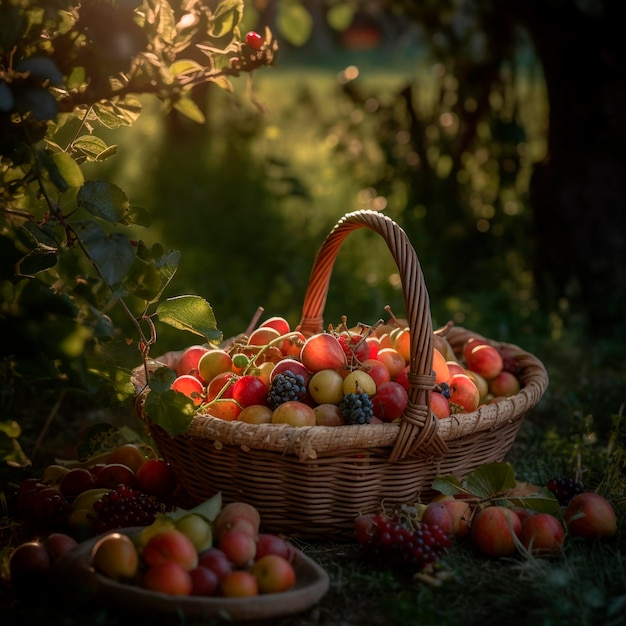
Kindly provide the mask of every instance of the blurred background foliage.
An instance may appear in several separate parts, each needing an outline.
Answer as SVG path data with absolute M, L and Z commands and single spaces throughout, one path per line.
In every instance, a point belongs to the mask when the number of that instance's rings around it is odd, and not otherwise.
M 118 150 L 112 158 L 80 165 L 86 180 L 101 179 L 115 183 L 152 217 L 149 229 L 130 227 L 135 238 L 182 252 L 177 272 L 163 295 L 198 294 L 209 302 L 225 338 L 244 331 L 258 306 L 297 325 L 314 255 L 331 228 L 347 212 L 358 209 L 382 210 L 405 228 L 418 254 L 429 290 L 434 327 L 451 320 L 495 339 L 518 343 L 544 359 L 565 358 L 554 378 L 593 373 L 601 360 L 612 369 L 624 346 L 624 234 L 622 165 L 626 135 L 618 117 L 623 96 L 623 59 L 613 25 L 616 2 L 447 0 L 442 2 L 319 0 L 245 0 L 240 31 L 272 29 L 278 43 L 277 63 L 233 80 L 232 92 L 206 82 L 195 87 L 188 107 L 167 108 L 151 94 L 139 94 L 143 112 L 129 126 L 96 132 Z M 352 322 L 372 323 L 384 315 L 385 304 L 402 316 L 403 302 L 393 260 L 375 234 L 362 230 L 348 238 L 335 266 L 325 316 L 326 323 L 338 323 L 343 314 Z M 152 356 L 198 342 L 197 336 L 159 324 Z M 602 399 L 614 409 L 623 401 L 623 364 L 600 382 Z M 107 309 L 119 338 L 133 347 L 136 329 L 121 309 Z M 581 360 L 578 348 L 597 336 L 611 340 Z M 576 410 L 580 399 L 560 396 L 557 400 Z M 141 356 L 134 350 L 131 362 L 124 353 L 124 367 L 140 364 Z M 186 2 L 187 9 L 218 2 Z M 113 398 L 98 399 L 98 409 Z M 14 396 L 4 406 L 16 407 Z

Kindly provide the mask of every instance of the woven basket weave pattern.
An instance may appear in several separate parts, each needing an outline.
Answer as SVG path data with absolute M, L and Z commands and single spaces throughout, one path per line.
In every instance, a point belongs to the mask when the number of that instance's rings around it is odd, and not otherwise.
M 347 539 L 353 537 L 353 523 L 357 514 L 378 511 L 382 499 L 396 503 L 427 501 L 434 495 L 429 486 L 437 475 L 452 474 L 461 477 L 484 463 L 502 461 L 513 444 L 526 413 L 539 401 L 548 384 L 547 374 L 540 360 L 518 347 L 483 339 L 514 354 L 523 387 L 514 397 L 481 407 L 476 411 L 438 420 L 429 410 L 430 396 L 434 383 L 432 368 L 433 335 L 428 296 L 418 259 L 403 230 L 389 218 L 377 212 L 360 211 L 346 215 L 339 221 L 318 252 L 307 289 L 300 328 L 306 336 L 323 331 L 323 312 L 334 262 L 345 236 L 362 226 L 376 231 L 385 239 L 401 274 L 411 341 L 409 404 L 399 422 L 335 427 L 307 427 L 229 422 L 207 415 L 195 417 L 186 435 L 173 437 L 146 419 L 161 455 L 171 463 L 190 499 L 200 502 L 221 491 L 224 502 L 242 500 L 258 507 L 265 530 L 314 538 Z M 480 336 L 460 327 L 451 327 L 445 335 L 458 355 L 469 336 Z

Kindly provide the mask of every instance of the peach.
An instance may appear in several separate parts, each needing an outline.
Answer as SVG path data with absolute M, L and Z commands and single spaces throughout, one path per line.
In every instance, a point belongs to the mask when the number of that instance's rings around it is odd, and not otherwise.
M 515 538 L 521 534 L 521 522 L 517 514 L 509 508 L 502 506 L 492 505 L 478 511 L 475 515 L 471 525 L 470 534 L 473 545 L 483 554 L 495 557 L 513 554 L 516 550 Z
M 149 590 L 176 596 L 187 596 L 191 594 L 193 589 L 193 580 L 189 571 L 178 563 L 171 561 L 163 561 L 148 568 L 143 575 L 142 580 L 143 587 Z
M 253 346 L 264 346 L 281 337 L 281 333 L 277 329 L 270 326 L 260 326 L 249 335 L 248 341 L 248 345 Z
M 484 377 L 488 381 L 496 376 L 502 371 L 503 365 L 503 360 L 498 350 L 493 346 L 486 344 L 479 344 L 471 349 L 466 359 L 466 363 L 468 368 Z
M 565 538 L 565 531 L 561 522 L 553 515 L 541 512 L 525 516 L 522 522 L 520 539 L 525 548 L 533 555 L 538 556 L 554 554 L 559 552 L 562 548 Z
M 258 404 L 254 404 L 246 407 L 240 412 L 237 418 L 239 421 L 254 424 L 271 423 L 272 409 L 266 405 Z
M 391 347 L 400 353 L 404 359 L 406 365 L 410 362 L 410 350 L 411 340 L 410 331 L 407 329 L 397 329 L 391 332 L 392 345 Z
M 197 566 L 198 562 L 198 554 L 194 545 L 191 539 L 181 531 L 176 529 L 171 529 L 156 534 L 149 539 L 143 548 L 142 553 L 142 557 L 147 566 L 154 566 L 166 562 L 175 562 L 186 570 L 190 570 Z
M 346 367 L 347 363 L 347 357 L 345 352 L 337 337 L 329 333 L 321 333 L 310 336 L 305 342 L 301 350 L 300 357 L 303 364 L 310 372 L 316 372 L 325 369 L 333 369 L 340 370 Z
M 464 412 L 471 412 L 477 409 L 480 401 L 479 392 L 474 382 L 465 374 L 453 374 L 449 380 L 450 392 L 449 402 L 461 407 Z
M 451 377 L 456 374 L 466 374 L 465 368 L 461 364 L 456 361 L 447 361 L 446 364 L 447 364 L 450 376 Z
M 446 508 L 448 511 L 452 520 L 452 532 L 453 536 L 461 537 L 467 535 L 469 532 L 472 512 L 469 502 L 452 497 L 448 497 L 440 501 Z
M 294 586 L 296 579 L 295 571 L 291 563 L 285 557 L 275 554 L 268 554 L 255 561 L 251 571 L 258 584 L 259 591 L 262 593 L 277 593 L 286 591 Z
M 183 394 L 193 401 L 193 403 L 196 407 L 202 404 L 204 388 L 202 382 L 197 377 L 190 375 L 182 375 L 177 377 L 171 384 L 171 389 Z
M 272 413 L 272 424 L 288 424 L 294 427 L 316 426 L 316 417 L 313 408 L 301 402 L 295 401 L 288 401 L 279 405 Z
M 392 380 L 405 368 L 406 364 L 404 357 L 395 349 L 391 347 L 387 347 L 379 350 L 376 358 L 384 364 L 390 372 L 390 376 Z
M 94 545 L 91 552 L 93 564 L 96 570 L 113 579 L 118 580 L 132 579 L 136 575 L 139 565 L 139 556 L 136 548 L 133 542 L 127 535 L 117 532 L 113 532 L 103 536 Z
M 302 347 L 306 341 L 306 338 L 304 334 L 298 331 L 291 332 L 281 343 L 279 347 L 282 354 L 287 358 L 300 358 L 301 351 Z
M 271 554 L 278 555 L 290 561 L 293 559 L 293 555 L 294 553 L 292 545 L 285 539 L 278 535 L 270 533 L 260 533 L 256 540 L 257 546 L 255 560 L 258 560 L 262 557 Z
M 256 553 L 256 539 L 247 532 L 236 529 L 230 529 L 225 531 L 219 536 L 217 548 L 222 551 L 235 567 L 245 567 L 253 561 Z
M 225 421 L 232 421 L 237 419 L 243 410 L 241 406 L 231 398 L 221 398 L 212 401 L 204 407 L 205 413 Z
M 521 387 L 519 381 L 515 375 L 508 371 L 502 371 L 488 382 L 488 392 L 497 397 L 509 397 L 519 393 Z
M 574 496 L 564 510 L 563 519 L 570 535 L 587 539 L 602 538 L 609 538 L 615 535 L 617 531 L 617 520 L 615 512 L 611 504 L 602 496 L 593 492 L 584 492 Z
M 244 502 L 235 501 L 225 504 L 214 521 L 213 528 L 214 536 L 218 539 L 224 531 L 232 528 L 232 524 L 234 519 L 241 517 L 248 519 L 258 531 L 259 530 L 261 521 L 259 512 L 254 506 Z
M 220 579 L 219 588 L 220 594 L 225 597 L 230 598 L 252 597 L 259 594 L 259 589 L 257 581 L 255 577 L 252 573 L 245 570 L 234 570 Z

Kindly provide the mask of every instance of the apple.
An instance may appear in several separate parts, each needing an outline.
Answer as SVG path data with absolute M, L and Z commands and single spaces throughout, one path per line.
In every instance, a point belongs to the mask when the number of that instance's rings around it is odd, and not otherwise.
M 194 545 L 190 538 L 178 529 L 170 529 L 156 534 L 151 537 L 144 546 L 142 552 L 142 556 L 143 560 L 147 566 L 154 566 L 166 562 L 173 562 L 178 564 L 186 570 L 190 570 L 198 565 L 198 554 Z
M 478 511 L 475 515 L 471 525 L 470 534 L 473 545 L 483 554 L 495 557 L 513 554 L 516 550 L 515 537 L 519 537 L 521 530 L 521 520 L 514 511 L 507 507 L 495 505 L 490 505 Z
M 172 383 L 170 387 L 173 390 L 183 394 L 193 401 L 194 406 L 199 406 L 203 401 L 204 387 L 202 382 L 196 377 L 190 374 L 186 374 L 177 377 Z
M 466 359 L 467 368 L 481 375 L 488 381 L 498 375 L 503 370 L 503 360 L 498 350 L 494 347 L 488 344 L 479 344 L 472 348 L 469 352 Z
M 521 386 L 519 380 L 513 373 L 503 370 L 488 382 L 488 392 L 497 397 L 509 397 L 519 393 Z
M 308 391 L 313 400 L 318 404 L 332 404 L 339 405 L 345 394 L 343 387 L 344 383 L 344 379 L 338 371 L 334 369 L 324 369 L 315 373 L 310 379 L 308 385 Z
M 285 358 L 300 358 L 301 351 L 302 347 L 306 341 L 306 338 L 304 334 L 298 331 L 291 332 L 281 343 L 279 347 L 281 352 Z
M 301 350 L 300 357 L 303 365 L 312 373 L 325 369 L 330 369 L 343 370 L 347 365 L 347 358 L 342 346 L 335 335 L 328 333 L 320 333 L 311 336 L 306 340 Z
M 450 378 L 456 374 L 466 374 L 466 369 L 459 363 L 455 361 L 449 361 L 449 360 L 445 363 L 448 367 Z
M 593 492 L 584 492 L 574 496 L 567 505 L 563 513 L 563 519 L 570 535 L 588 539 L 613 537 L 617 531 L 617 520 L 615 512 L 611 504 L 602 496 Z
M 464 374 L 453 374 L 449 380 L 450 394 L 449 402 L 454 404 L 460 406 L 464 412 L 472 412 L 478 409 L 480 398 L 478 389 L 470 377 Z
M 370 348 L 368 358 L 367 360 L 372 359 L 376 359 L 377 354 L 381 347 L 379 338 L 374 335 L 369 335 L 365 340 L 369 347 Z
M 216 375 L 207 385 L 206 392 L 206 402 L 211 402 L 217 398 L 224 399 L 232 398 L 234 384 L 238 378 L 238 375 L 231 371 L 227 371 Z
M 377 387 L 381 384 L 392 379 L 389 371 L 382 361 L 380 361 L 374 357 L 375 358 L 368 358 L 361 363 L 361 369 L 370 375 Z
M 257 530 L 258 533 L 261 521 L 260 514 L 256 507 L 245 502 L 234 501 L 225 504 L 222 508 L 214 521 L 213 526 L 214 536 L 218 539 L 224 531 L 232 528 L 233 520 L 243 517 L 249 520 Z
M 272 424 L 288 424 L 294 427 L 316 426 L 316 418 L 314 409 L 305 403 L 296 401 L 288 401 L 279 405 L 272 413 Z
M 218 540 L 217 548 L 222 551 L 235 567 L 244 567 L 250 564 L 254 559 L 256 552 L 256 540 L 249 533 L 242 530 L 234 529 L 230 529 L 221 533 Z
M 220 593 L 223 597 L 230 598 L 235 598 L 250 597 L 258 595 L 259 591 L 257 580 L 251 572 L 244 570 L 234 570 L 220 579 L 219 586 Z
M 259 591 L 262 593 L 278 593 L 286 591 L 294 586 L 296 579 L 295 571 L 292 565 L 285 557 L 275 554 L 268 554 L 256 560 L 252 567 L 251 571 L 258 584 Z
M 520 538 L 523 545 L 533 555 L 538 556 L 555 554 L 561 551 L 565 538 L 565 530 L 562 523 L 553 515 L 539 512 L 525 516 L 522 522 Z
M 421 521 L 429 525 L 437 525 L 444 533 L 451 535 L 453 534 L 453 519 L 448 509 L 442 501 L 434 501 L 429 503 L 428 503 L 422 514 Z
M 318 426 L 341 426 L 346 424 L 345 418 L 338 405 L 336 404 L 324 403 L 313 407 L 315 415 L 315 424 Z
M 139 566 L 139 556 L 136 548 L 133 542 L 127 535 L 117 532 L 113 532 L 105 535 L 96 542 L 93 547 L 91 553 L 93 565 L 96 570 L 113 579 L 118 580 L 123 580 L 132 579 L 137 573 Z
M 339 333 L 338 337 L 339 341 L 342 346 L 350 364 L 355 365 L 370 357 L 370 347 L 360 333 L 352 331 Z
M 120 463 L 111 463 L 106 465 L 96 474 L 95 481 L 97 487 L 112 489 L 116 488 L 118 485 L 123 484 L 131 487 L 135 487 L 137 482 L 136 475 L 128 466 Z
M 184 350 L 175 366 L 175 371 L 177 376 L 186 375 L 195 375 L 198 371 L 198 367 L 199 361 L 203 354 L 209 350 L 208 346 L 196 345 L 192 345 Z
M 215 547 L 212 547 L 199 553 L 198 565 L 209 569 L 214 572 L 219 580 L 225 575 L 233 571 L 234 566 L 224 552 Z
M 88 469 L 79 467 L 74 467 L 67 472 L 61 479 L 58 486 L 60 491 L 65 497 L 72 498 L 87 490 L 94 488 L 96 485 L 96 480 L 94 476 Z
M 343 395 L 351 393 L 357 394 L 360 393 L 367 393 L 371 398 L 375 395 L 377 387 L 373 379 L 369 374 L 362 370 L 357 369 L 349 373 L 345 378 L 343 382 Z
M 386 422 L 393 421 L 401 416 L 408 402 L 408 394 L 405 388 L 400 384 L 394 381 L 390 381 L 382 384 L 378 387 L 375 395 L 371 398 L 373 407 L 373 414 L 380 419 Z
M 233 385 L 233 400 L 237 402 L 242 408 L 256 404 L 262 404 L 266 403 L 268 387 L 258 376 L 248 374 L 240 377 Z
M 178 563 L 171 561 L 164 561 L 147 568 L 142 577 L 142 583 L 143 587 L 149 590 L 175 596 L 190 596 L 193 590 L 193 580 L 189 571 Z
M 223 349 L 210 349 L 205 352 L 198 361 L 197 369 L 201 380 L 207 384 L 219 374 L 232 371 L 233 361 L 231 355 Z
M 199 565 L 197 567 L 189 571 L 192 583 L 192 587 L 190 595 L 195 596 L 213 596 L 217 591 L 219 584 L 219 578 L 215 571 L 207 567 Z
M 255 424 L 271 423 L 271 419 L 273 411 L 270 407 L 265 404 L 254 404 L 244 408 L 239 414 L 237 418 L 238 421 Z
M 267 319 L 260 324 L 260 327 L 269 327 L 273 328 L 277 330 L 281 336 L 286 334 L 290 332 L 291 330 L 289 322 L 283 317 L 278 316 L 274 316 Z
M 260 533 L 256 540 L 257 547 L 255 556 L 255 560 L 258 560 L 263 557 L 271 554 L 278 555 L 292 562 L 294 553 L 292 546 L 287 540 L 278 535 L 270 533 Z
M 165 498 L 171 496 L 174 492 L 178 484 L 178 479 L 170 463 L 162 459 L 153 458 L 146 461 L 138 470 L 136 476 L 137 487 L 143 492 L 149 495 L 153 495 L 160 498 Z
M 450 416 L 450 406 L 447 398 L 445 398 L 440 392 L 433 391 L 431 394 L 430 408 L 434 415 L 439 419 L 443 419 Z
M 178 519 L 175 523 L 175 528 L 187 536 L 193 544 L 197 552 L 201 552 L 212 546 L 213 536 L 211 523 L 203 516 L 197 513 L 190 513 Z
M 305 384 L 308 384 L 311 378 L 311 374 L 303 364 L 302 362 L 293 358 L 285 358 L 275 364 L 270 375 L 270 384 L 277 374 L 283 373 L 288 370 L 297 376 L 299 375 L 303 377 Z
M 277 329 L 270 326 L 261 326 L 251 332 L 248 338 L 248 346 L 265 346 L 282 336 L 281 334 Z
M 485 340 L 481 339 L 477 337 L 469 337 L 462 346 L 461 353 L 466 364 L 470 353 L 476 346 L 481 345 L 486 345 L 489 343 Z
M 452 520 L 452 535 L 458 537 L 466 536 L 470 530 L 470 522 L 472 515 L 472 510 L 468 502 L 451 496 L 447 496 L 439 501 L 445 506 Z
M 407 364 L 402 354 L 392 347 L 386 347 L 380 349 L 377 354 L 376 358 L 386 366 L 390 373 L 390 376 L 392 380 L 404 369 Z
M 39 582 L 43 578 L 48 575 L 52 563 L 51 558 L 43 543 L 36 541 L 29 541 L 21 544 L 16 547 L 11 554 L 9 560 L 9 571 L 11 582 L 16 586 L 28 585 Z

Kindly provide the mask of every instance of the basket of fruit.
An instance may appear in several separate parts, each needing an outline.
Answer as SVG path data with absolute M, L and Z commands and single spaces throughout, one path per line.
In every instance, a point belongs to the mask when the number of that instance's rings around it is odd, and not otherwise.
M 200 502 L 220 491 L 225 501 L 246 501 L 260 511 L 266 530 L 311 538 L 353 538 L 355 517 L 379 509 L 381 502 L 428 502 L 435 494 L 431 487 L 434 477 L 448 474 L 463 477 L 481 464 L 503 460 L 512 445 L 526 413 L 539 402 L 548 384 L 547 372 L 539 359 L 515 345 L 497 342 L 452 324 L 433 331 L 429 299 L 418 258 L 404 230 L 390 218 L 375 211 L 358 211 L 344 215 L 330 232 L 317 253 L 307 287 L 300 324 L 293 331 L 281 317 L 264 320 L 258 328 L 223 345 L 192 347 L 160 360 L 178 375 L 173 387 L 184 391 L 185 376 L 198 378 L 200 385 L 194 396 L 200 405 L 185 432 L 173 434 L 150 418 L 145 392 L 139 395 L 139 408 L 162 455 L 172 466 L 190 499 Z M 382 236 L 399 269 L 406 308 L 406 320 L 391 319 L 389 324 L 325 327 L 323 317 L 333 266 L 344 239 L 359 228 L 368 228 Z

